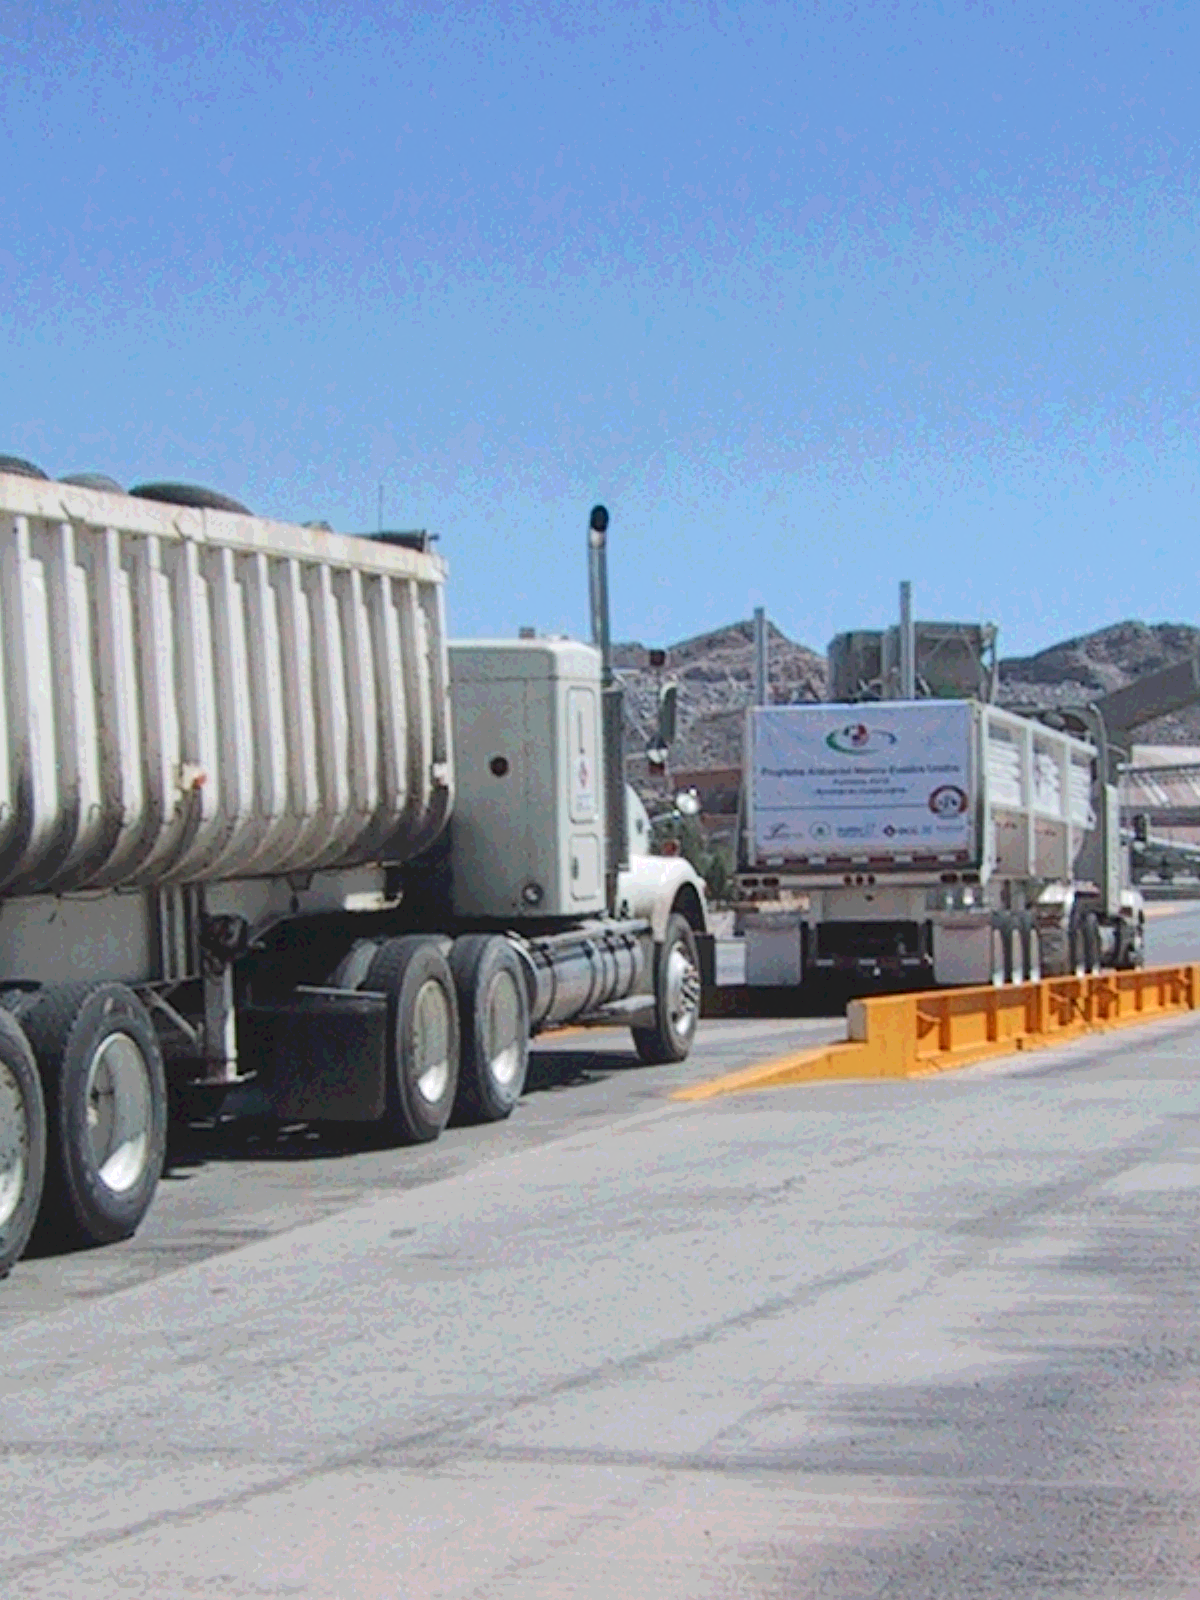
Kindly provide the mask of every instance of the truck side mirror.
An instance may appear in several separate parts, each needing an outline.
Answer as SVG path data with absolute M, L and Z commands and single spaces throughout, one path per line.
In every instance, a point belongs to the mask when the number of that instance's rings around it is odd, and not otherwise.
M 1145 813 L 1136 813 L 1132 819 L 1133 838 L 1140 843 L 1148 843 L 1149 833 L 1149 816 Z
M 659 748 L 669 748 L 676 738 L 677 718 L 678 684 L 672 682 L 663 686 L 659 693 L 657 729 L 654 743 Z

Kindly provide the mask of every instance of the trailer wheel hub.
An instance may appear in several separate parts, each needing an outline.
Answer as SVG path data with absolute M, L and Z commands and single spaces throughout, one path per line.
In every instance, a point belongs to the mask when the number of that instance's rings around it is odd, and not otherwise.
M 491 1074 L 498 1084 L 504 1087 L 511 1085 L 522 1068 L 526 1033 L 523 1006 L 514 976 L 509 971 L 499 971 L 490 985 L 487 1000 L 487 1035 L 489 1046 Z
M 700 973 L 684 948 L 677 944 L 668 953 L 666 980 L 669 1013 L 672 1026 L 682 1035 L 686 1035 L 693 1029 L 700 1010 L 701 990 Z
M 436 1104 L 446 1092 L 451 1073 L 450 1050 L 452 1023 L 445 989 L 437 982 L 429 980 L 422 985 L 416 999 L 413 1015 L 413 1080 L 419 1093 L 429 1104 Z
M 12 1071 L 0 1060 L 0 1227 L 4 1226 L 15 1214 L 26 1187 L 29 1153 L 27 1109 L 20 1085 Z
M 145 1173 L 154 1118 L 153 1091 L 149 1069 L 137 1042 L 127 1034 L 118 1032 L 105 1037 L 89 1063 L 86 1090 L 88 1135 L 99 1178 L 114 1193 L 121 1194 L 133 1189 Z

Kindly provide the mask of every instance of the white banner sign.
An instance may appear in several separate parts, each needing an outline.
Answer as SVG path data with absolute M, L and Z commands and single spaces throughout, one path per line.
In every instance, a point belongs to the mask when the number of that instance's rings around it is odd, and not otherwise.
M 921 702 L 757 708 L 751 714 L 749 765 L 754 853 L 757 862 L 831 856 L 957 854 L 973 850 L 975 825 L 971 764 L 971 707 L 963 702 Z

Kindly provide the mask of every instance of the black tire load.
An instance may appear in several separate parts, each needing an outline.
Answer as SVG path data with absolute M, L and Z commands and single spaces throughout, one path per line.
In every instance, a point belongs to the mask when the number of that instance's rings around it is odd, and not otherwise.
M 33 463 L 21 457 L 4 454 L 0 454 L 0 472 L 21 476 L 43 481 L 48 481 L 48 475 Z
M 132 487 L 129 492 L 132 496 L 156 502 L 191 508 L 220 511 L 246 515 L 253 515 L 247 507 L 231 497 L 200 486 L 171 482 L 153 482 Z
M 408 935 L 387 940 L 378 947 L 359 988 L 384 994 L 387 998 L 389 1031 L 385 1112 L 378 1131 L 389 1143 L 410 1144 L 435 1140 L 445 1128 L 454 1107 L 459 1073 L 459 1016 L 454 978 L 437 939 L 424 935 Z
M 45 988 L 20 1004 L 18 1017 L 36 1057 L 45 1098 L 48 1130 L 45 1192 L 36 1231 L 37 1239 L 60 1246 L 91 1246 L 131 1237 L 149 1208 L 164 1165 L 167 1131 L 167 1095 L 161 1050 L 147 1011 L 131 989 L 117 982 L 84 982 Z
M 25 1247 L 34 1229 L 42 1193 L 46 1150 L 46 1119 L 41 1087 L 34 1055 L 22 1028 L 7 1009 L 0 1009 L 0 1278 L 5 1277 Z
M 632 1027 L 631 1033 L 639 1059 L 647 1065 L 666 1064 L 682 1061 L 689 1053 L 699 1018 L 702 992 L 698 953 L 693 930 L 685 917 L 675 911 L 668 919 L 662 942 L 656 945 L 654 963 L 655 1023 L 650 1027 Z
M 528 988 L 520 959 L 507 940 L 497 935 L 467 935 L 455 940 L 449 960 L 456 986 L 462 1035 L 460 1068 L 455 1120 L 472 1124 L 507 1119 L 522 1095 L 528 1073 L 530 1034 Z
M 100 492 L 121 494 L 125 492 L 121 484 L 106 474 L 95 472 L 79 472 L 63 476 L 58 481 L 62 484 Z

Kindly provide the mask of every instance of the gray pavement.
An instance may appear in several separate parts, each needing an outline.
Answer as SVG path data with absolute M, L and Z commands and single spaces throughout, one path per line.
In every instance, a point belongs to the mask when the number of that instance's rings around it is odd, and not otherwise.
M 434 1146 L 396 1152 L 356 1151 L 349 1136 L 340 1139 L 301 1128 L 270 1130 L 249 1121 L 217 1130 L 197 1130 L 176 1143 L 167 1175 L 147 1220 L 134 1240 L 102 1251 L 24 1260 L 0 1289 L 0 1329 L 78 1301 L 105 1295 L 339 1212 L 376 1195 L 419 1187 L 468 1171 L 476 1165 L 567 1136 L 582 1127 L 600 1126 L 661 1103 L 674 1087 L 843 1036 L 842 1018 L 756 1018 L 706 1020 L 689 1061 L 673 1069 L 641 1069 L 624 1030 L 576 1032 L 550 1038 L 535 1051 L 530 1090 L 512 1120 L 500 1127 L 452 1129 Z M 1200 904 L 1154 907 L 1148 941 L 1151 962 L 1171 962 L 1200 953 Z M 722 983 L 734 984 L 743 972 L 739 941 L 721 941 L 717 966 Z
M 508 1123 L 450 1130 L 434 1145 L 390 1151 L 356 1149 L 350 1129 L 339 1137 L 299 1127 L 274 1130 L 247 1119 L 219 1129 L 196 1129 L 174 1143 L 168 1171 L 149 1214 L 133 1240 L 102 1250 L 23 1260 L 0 1287 L 0 1329 L 73 1303 L 110 1293 L 337 1213 L 375 1196 L 414 1189 L 470 1171 L 474 1167 L 661 1104 L 676 1086 L 844 1035 L 843 1019 L 761 1018 L 705 1021 L 688 1062 L 670 1068 L 644 1068 L 636 1061 L 627 1029 L 579 1031 L 552 1036 L 534 1051 L 529 1091 Z
M 0 1423 L 7 1494 L 0 1505 L 0 1593 L 28 1597 L 302 1596 L 306 1600 L 569 1596 L 659 1600 L 865 1600 L 869 1596 L 1141 1600 L 1200 1595 L 1200 1345 L 1194 1332 L 1200 1235 L 1200 1023 L 1189 1019 L 933 1080 L 808 1086 L 695 1105 L 654 1104 L 388 1194 L 115 1294 L 8 1327 L 0 1367 Z

